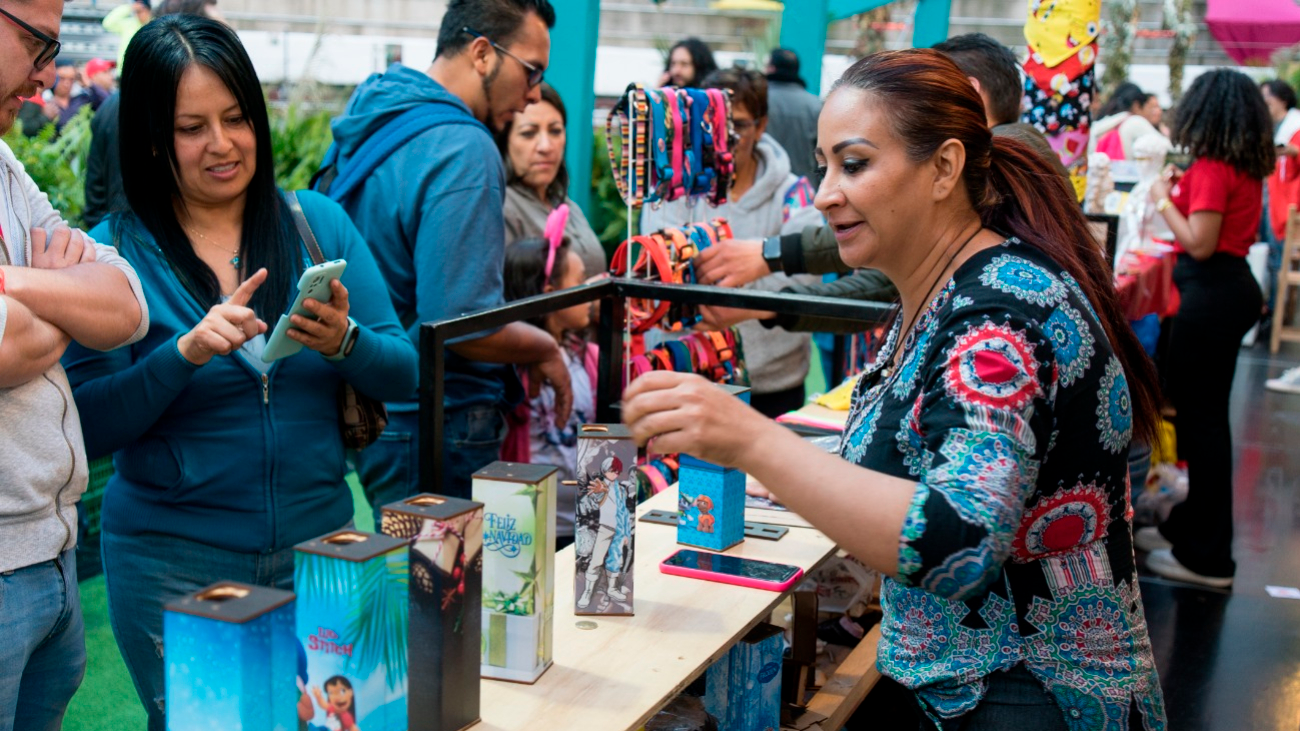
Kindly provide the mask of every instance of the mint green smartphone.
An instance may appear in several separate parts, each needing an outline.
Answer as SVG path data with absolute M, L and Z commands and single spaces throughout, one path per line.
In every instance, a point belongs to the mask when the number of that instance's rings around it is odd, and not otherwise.
M 267 363 L 295 354 L 303 348 L 302 344 L 288 337 L 287 332 L 292 327 L 290 317 L 295 314 L 315 320 L 315 316 L 304 306 L 307 297 L 322 302 L 328 302 L 331 297 L 330 283 L 340 278 L 347 265 L 345 260 L 340 259 L 313 266 L 304 271 L 298 283 L 298 293 L 288 313 L 281 316 L 267 342 L 262 355 L 262 360 Z

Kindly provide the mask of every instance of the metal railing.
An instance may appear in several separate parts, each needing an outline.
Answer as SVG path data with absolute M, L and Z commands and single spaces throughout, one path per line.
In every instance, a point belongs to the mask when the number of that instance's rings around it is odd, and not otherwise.
M 689 305 L 708 305 L 770 311 L 784 314 L 825 317 L 862 323 L 864 328 L 884 321 L 892 306 L 882 303 L 696 285 L 666 284 L 612 277 L 596 283 L 515 301 L 503 306 L 455 318 L 420 325 L 419 441 L 420 481 L 431 491 L 449 495 L 440 484 L 444 461 L 443 436 L 446 388 L 445 352 L 448 342 L 582 304 L 599 301 L 600 311 L 596 340 L 599 347 L 598 381 L 595 392 L 597 422 L 617 423 L 624 375 L 624 344 L 625 302 L 627 298 L 660 300 Z

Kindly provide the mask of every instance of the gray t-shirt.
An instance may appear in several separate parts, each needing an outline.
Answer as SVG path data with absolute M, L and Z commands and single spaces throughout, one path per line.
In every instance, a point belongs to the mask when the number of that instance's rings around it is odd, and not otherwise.
M 547 219 L 553 208 L 543 202 L 532 191 L 517 183 L 507 186 L 503 211 L 507 246 L 525 238 L 543 236 Z M 606 253 L 580 208 L 570 199 L 565 199 L 570 211 L 564 232 L 573 250 L 583 262 L 586 275 L 590 277 L 607 271 Z

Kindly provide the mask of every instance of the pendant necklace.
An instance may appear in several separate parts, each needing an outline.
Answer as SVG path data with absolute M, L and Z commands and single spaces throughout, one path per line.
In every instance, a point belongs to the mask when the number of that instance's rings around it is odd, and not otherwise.
M 944 275 L 955 260 L 984 228 L 981 224 L 954 252 L 941 270 L 939 276 L 930 287 L 921 304 L 921 307 L 904 329 L 899 329 L 895 352 L 891 354 L 891 362 L 888 367 L 882 370 L 882 377 L 886 380 L 891 377 L 896 368 L 904 344 L 910 333 L 910 328 L 915 326 L 916 322 L 930 305 L 930 299 L 936 288 L 944 279 Z
M 240 269 L 241 258 L 239 249 L 231 250 L 216 243 L 204 235 L 196 229 L 190 227 L 188 230 L 209 245 L 225 252 L 233 254 L 233 258 L 228 261 L 236 270 Z

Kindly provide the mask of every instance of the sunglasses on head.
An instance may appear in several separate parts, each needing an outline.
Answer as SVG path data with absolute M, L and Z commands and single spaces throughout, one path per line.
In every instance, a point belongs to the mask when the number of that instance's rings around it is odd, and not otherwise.
M 33 64 L 36 71 L 42 71 L 53 61 L 60 51 L 61 45 L 58 40 L 42 32 L 4 9 L 0 7 L 0 14 L 44 45 L 34 59 Z
M 492 48 L 505 55 L 515 60 L 523 66 L 527 72 L 527 81 L 530 88 L 534 88 L 542 82 L 545 73 L 545 69 L 528 62 L 507 50 L 485 35 L 474 30 L 468 27 L 464 27 L 461 31 L 477 38 L 483 38 L 488 41 Z

